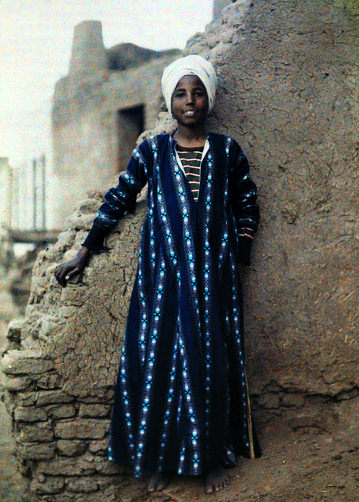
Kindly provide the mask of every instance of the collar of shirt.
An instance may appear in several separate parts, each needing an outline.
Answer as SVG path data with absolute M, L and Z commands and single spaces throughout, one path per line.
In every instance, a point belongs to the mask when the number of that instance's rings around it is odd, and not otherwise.
M 209 142 L 207 137 L 202 153 L 201 161 L 201 165 L 202 167 L 202 162 L 205 156 L 209 149 Z M 177 149 L 175 147 L 175 153 L 177 162 L 182 171 L 185 173 L 180 157 L 179 157 Z

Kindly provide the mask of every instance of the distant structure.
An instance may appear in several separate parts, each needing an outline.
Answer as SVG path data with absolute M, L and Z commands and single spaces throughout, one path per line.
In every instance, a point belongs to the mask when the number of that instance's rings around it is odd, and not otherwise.
M 37 245 L 47 242 L 56 241 L 57 233 L 56 231 L 47 232 L 46 218 L 47 202 L 46 190 L 49 180 L 46 174 L 46 157 L 42 154 L 38 158 L 34 158 L 30 161 L 15 167 L 10 164 L 8 157 L 0 157 L 0 226 L 3 230 L 3 234 L 13 243 L 19 242 Z
M 0 157 L 0 226 L 10 226 L 11 221 L 12 207 L 12 186 L 13 172 L 10 166 L 8 157 Z
M 46 227 L 46 186 L 47 182 L 45 169 L 46 163 L 45 155 L 42 155 L 38 158 L 32 158 L 31 163 L 26 163 L 20 166 L 14 167 L 10 165 L 8 157 L 0 157 L 0 226 L 15 230 L 44 230 Z
M 144 130 L 153 127 L 162 105 L 160 81 L 164 67 L 177 57 L 180 51 L 175 49 L 158 52 L 127 43 L 123 43 L 108 49 L 104 47 L 102 35 L 102 24 L 98 21 L 83 21 L 75 27 L 71 57 L 68 75 L 57 82 L 53 99 L 52 116 L 53 162 L 56 191 L 54 203 L 55 227 L 62 228 L 66 223 L 66 217 L 70 214 L 75 202 L 84 197 L 89 189 L 102 190 L 112 183 L 116 174 L 125 168 L 138 137 Z
M 215 21 L 221 17 L 222 10 L 228 5 L 229 5 L 235 1 L 236 0 L 214 0 L 213 5 L 213 20 Z

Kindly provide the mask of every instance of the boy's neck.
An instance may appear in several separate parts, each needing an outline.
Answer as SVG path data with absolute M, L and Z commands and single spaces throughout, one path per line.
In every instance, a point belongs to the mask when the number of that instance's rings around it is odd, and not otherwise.
M 187 147 L 191 147 L 204 146 L 208 134 L 205 127 L 191 128 L 186 128 L 180 125 L 179 125 L 175 132 L 174 131 L 173 137 L 177 142 L 181 146 Z

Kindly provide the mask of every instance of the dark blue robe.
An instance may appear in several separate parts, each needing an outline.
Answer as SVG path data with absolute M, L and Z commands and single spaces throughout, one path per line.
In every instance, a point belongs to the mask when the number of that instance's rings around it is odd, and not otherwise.
M 138 267 L 130 303 L 112 414 L 108 454 L 109 459 L 132 468 L 135 476 L 150 475 L 154 472 L 168 470 L 187 475 L 203 474 L 220 465 L 235 465 L 236 454 L 254 458 L 261 454 L 252 422 L 244 362 L 242 303 L 239 273 L 236 264 L 242 245 L 247 247 L 258 224 L 259 212 L 256 203 L 256 188 L 249 176 L 248 162 L 239 145 L 232 139 L 224 135 L 208 133 L 209 149 L 202 162 L 199 196 L 195 202 L 188 182 L 175 157 L 175 139 L 169 134 L 158 135 L 144 141 L 134 150 L 126 171 L 120 174 L 118 185 L 108 191 L 94 224 L 105 229 L 111 229 L 126 211 L 134 211 L 137 193 L 148 183 L 148 211 L 142 228 Z

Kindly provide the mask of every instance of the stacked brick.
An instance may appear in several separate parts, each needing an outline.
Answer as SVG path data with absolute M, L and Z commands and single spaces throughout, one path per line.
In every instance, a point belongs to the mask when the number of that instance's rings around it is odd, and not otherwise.
M 16 441 L 16 455 L 23 474 L 31 477 L 30 491 L 37 496 L 37 500 L 52 501 L 95 500 L 97 491 L 109 489 L 113 492 L 119 477 L 118 467 L 106 459 L 107 441 L 113 393 L 112 388 L 105 388 L 94 397 L 84 397 L 80 399 L 61 390 L 63 377 L 58 374 L 51 356 L 38 349 L 21 350 L 14 348 L 10 349 L 5 354 L 2 360 L 4 398 L 7 409 L 13 419 L 14 436 Z M 7 335 L 10 348 L 21 339 L 21 322 L 13 321 L 9 326 Z
M 87 200 L 80 202 L 69 222 L 69 228 L 59 235 L 57 243 L 49 249 L 40 252 L 33 271 L 31 291 L 25 318 L 13 320 L 8 327 L 7 344 L 2 353 L 1 364 L 1 380 L 2 398 L 11 417 L 15 446 L 14 451 L 20 472 L 28 481 L 28 494 L 37 502 L 85 502 L 97 501 L 100 493 L 103 501 L 119 500 L 119 493 L 128 482 L 117 465 L 107 459 L 107 445 L 114 390 L 129 299 L 135 274 L 139 235 L 145 212 L 145 203 L 138 201 L 138 215 L 124 218 L 106 244 L 112 252 L 93 257 L 81 278 L 77 277 L 63 289 L 57 284 L 53 272 L 58 263 L 71 258 L 77 251 L 92 222 L 104 194 L 92 192 Z M 112 278 L 118 273 L 122 284 L 116 284 Z M 122 232 L 121 251 L 119 245 L 118 232 Z M 97 287 L 100 280 L 103 287 Z

